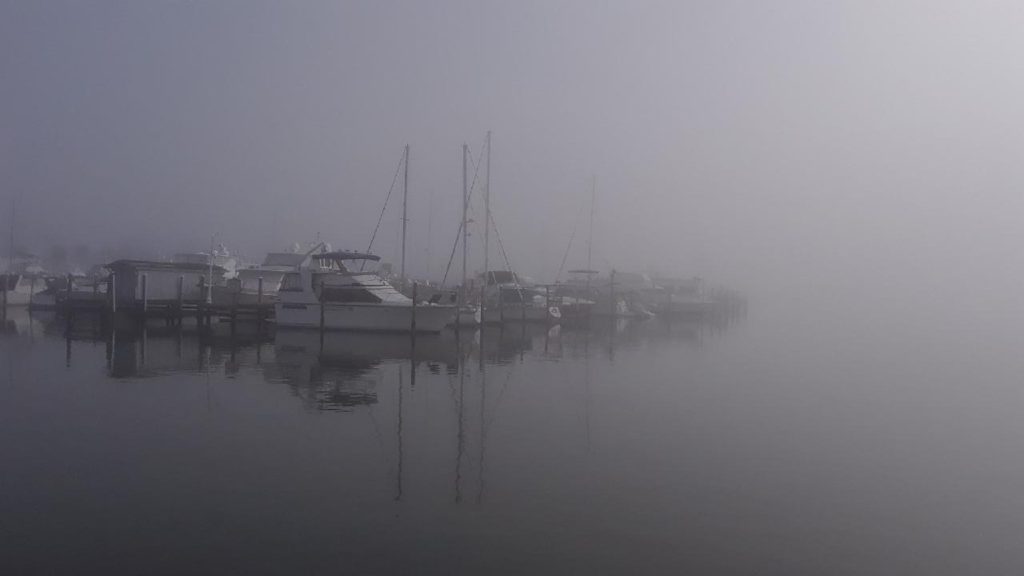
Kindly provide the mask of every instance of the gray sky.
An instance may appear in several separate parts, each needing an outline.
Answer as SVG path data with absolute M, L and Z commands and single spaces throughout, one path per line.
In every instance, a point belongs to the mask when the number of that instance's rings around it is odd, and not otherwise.
M 443 268 L 458 224 L 462 142 L 478 153 L 486 131 L 493 130 L 492 208 L 515 267 L 545 280 L 554 276 L 579 209 L 586 203 L 591 175 L 598 177 L 595 266 L 703 275 L 780 294 L 825 294 L 860 285 L 871 295 L 911 290 L 937 300 L 1024 292 L 1022 163 L 1019 158 L 1024 131 L 1023 5 L 1015 2 L 427 2 L 56 2 L 3 0 L 0 9 L 0 167 L 7 215 L 11 196 L 22 194 L 20 242 L 42 249 L 50 244 L 151 245 L 162 250 L 203 249 L 217 230 L 230 247 L 252 257 L 321 234 L 337 247 L 364 248 L 405 144 L 412 145 L 410 271 L 421 274 Z M 376 251 L 389 258 L 397 254 L 398 211 L 387 214 Z M 583 225 L 568 266 L 583 265 Z

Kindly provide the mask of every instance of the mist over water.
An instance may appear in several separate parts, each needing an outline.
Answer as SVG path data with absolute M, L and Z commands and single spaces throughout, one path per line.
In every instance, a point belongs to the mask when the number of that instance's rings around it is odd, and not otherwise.
M 469 275 L 483 271 L 485 134 L 491 132 L 491 265 L 547 283 L 582 267 L 704 280 L 742 292 L 748 312 L 721 322 L 646 321 L 592 327 L 516 326 L 410 340 L 407 336 L 277 331 L 268 335 L 119 325 L 11 309 L 0 339 L 0 563 L 19 573 L 509 573 L 950 574 L 1019 572 L 1024 521 L 1020 374 L 1024 372 L 1024 177 L 1018 157 L 1022 142 L 1021 6 L 1002 2 L 518 2 L 506 5 L 453 2 L 230 2 L 6 2 L 0 9 L 0 270 L 13 250 L 33 252 L 56 274 L 124 258 L 162 259 L 223 244 L 245 261 L 322 239 L 337 249 L 365 250 L 380 218 L 372 251 L 398 268 L 401 251 L 401 175 L 381 213 L 405 146 L 410 145 L 407 268 L 412 279 L 439 281 L 449 264 L 461 217 L 463 143 L 470 147 Z M 458 250 L 447 283 L 461 275 Z

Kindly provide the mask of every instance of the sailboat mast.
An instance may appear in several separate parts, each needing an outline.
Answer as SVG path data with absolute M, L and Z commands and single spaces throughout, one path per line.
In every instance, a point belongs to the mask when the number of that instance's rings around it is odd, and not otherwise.
M 587 287 L 589 292 L 590 281 L 592 274 L 588 271 L 593 270 L 592 265 L 592 249 L 593 235 L 594 213 L 594 209 L 596 193 L 596 175 L 592 177 L 591 204 L 589 218 L 589 225 L 587 249 Z
M 16 198 L 12 196 L 11 205 L 12 203 L 11 211 L 11 215 L 9 231 L 10 236 L 9 241 L 9 253 L 7 274 L 9 275 L 13 273 L 14 254 L 15 250 L 14 246 L 15 240 L 15 228 L 17 203 Z
M 408 181 L 409 173 L 409 154 L 410 148 L 408 144 L 405 146 L 404 169 L 403 203 L 402 226 L 401 268 L 400 276 L 403 283 L 406 277 L 406 246 L 407 220 Z
M 468 147 L 464 142 L 463 149 L 463 165 L 462 169 L 463 191 L 462 231 L 462 286 L 460 291 L 464 300 L 466 296 L 465 293 L 467 280 L 468 240 L 468 226 L 467 222 L 468 206 L 467 167 L 467 161 Z
M 486 140 L 487 149 L 486 164 L 485 196 L 484 200 L 485 206 L 484 251 L 484 267 L 485 283 L 489 272 L 489 240 L 490 218 L 490 186 L 491 132 L 488 130 Z

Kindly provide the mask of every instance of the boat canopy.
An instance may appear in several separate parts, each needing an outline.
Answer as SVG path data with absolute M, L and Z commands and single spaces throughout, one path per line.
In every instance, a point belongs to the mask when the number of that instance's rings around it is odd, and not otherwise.
M 271 266 L 294 267 L 301 266 L 308 256 L 303 253 L 268 253 L 263 262 L 262 266 Z
M 342 261 L 349 260 L 359 260 L 380 261 L 381 256 L 365 253 L 346 251 L 332 251 L 330 252 L 326 252 L 314 254 L 310 257 L 320 260 Z
M 569 270 L 568 273 L 570 274 L 593 275 L 597 275 L 601 273 L 595 270 L 585 269 L 576 269 L 574 270 Z

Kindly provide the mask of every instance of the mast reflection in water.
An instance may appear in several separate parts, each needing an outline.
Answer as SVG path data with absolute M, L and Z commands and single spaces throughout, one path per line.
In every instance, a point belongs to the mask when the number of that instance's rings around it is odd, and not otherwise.
M 743 567 L 771 556 L 767 528 L 812 560 L 818 552 L 798 544 L 805 529 L 843 530 L 824 516 L 809 521 L 798 504 L 809 500 L 850 518 L 866 510 L 834 498 L 854 469 L 828 451 L 836 440 L 820 420 L 772 401 L 764 386 L 791 398 L 784 375 L 758 376 L 780 367 L 759 352 L 778 342 L 735 318 L 712 322 L 597 322 L 587 328 L 522 324 L 430 336 L 270 331 L 127 326 L 114 330 L 99 319 L 78 318 L 71 327 L 51 315 L 10 314 L 3 328 L 4 374 L 0 452 L 9 467 L 3 481 L 4 558 L 12 573 L 101 571 L 159 573 L 207 571 L 402 573 L 501 573 L 624 570 L 639 563 L 650 570 L 684 566 L 713 570 Z M 859 497 L 869 512 L 894 502 L 878 485 Z M 750 555 L 749 559 L 723 551 L 723 541 Z M 828 408 L 842 422 L 850 407 Z

